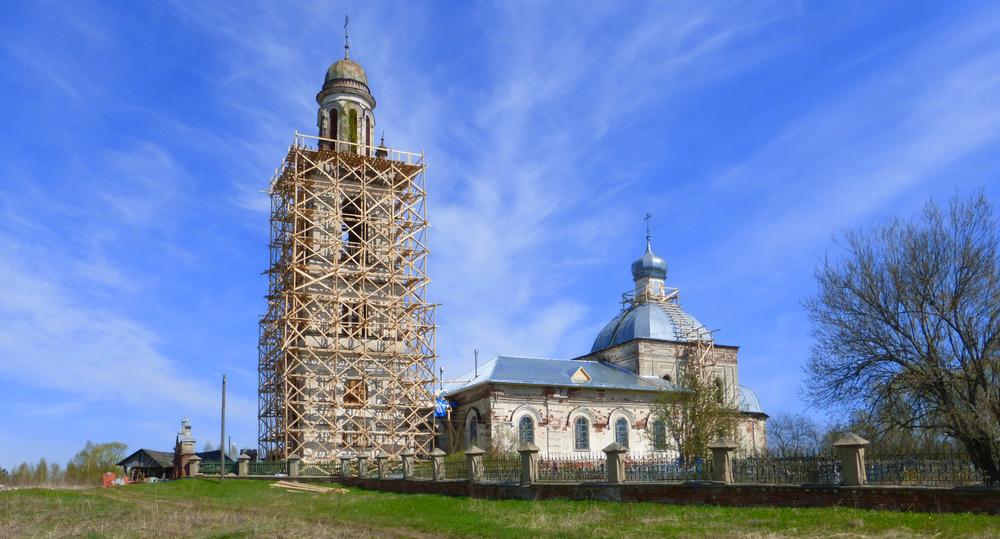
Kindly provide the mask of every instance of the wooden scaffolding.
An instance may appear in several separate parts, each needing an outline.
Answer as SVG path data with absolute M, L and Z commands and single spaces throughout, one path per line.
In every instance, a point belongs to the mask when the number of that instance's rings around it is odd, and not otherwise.
M 435 346 L 435 305 L 424 301 L 428 279 L 423 155 L 298 135 L 270 184 L 271 228 L 268 310 L 260 322 L 259 361 L 259 443 L 263 456 L 283 459 L 295 453 L 307 463 L 319 463 L 337 458 L 344 450 L 356 453 L 381 451 L 394 456 L 407 447 L 421 454 L 432 450 Z

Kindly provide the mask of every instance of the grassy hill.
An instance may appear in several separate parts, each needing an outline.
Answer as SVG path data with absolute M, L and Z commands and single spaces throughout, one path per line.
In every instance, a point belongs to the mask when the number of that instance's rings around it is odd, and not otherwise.
M 947 515 L 869 511 L 836 508 L 818 509 L 747 508 L 557 501 L 529 502 L 480 500 L 429 495 L 401 495 L 351 489 L 348 494 L 294 492 L 268 487 L 269 482 L 230 480 L 190 479 L 181 481 L 101 489 L 73 490 L 28 489 L 0 493 L 0 537 L 303 537 L 363 538 L 372 537 L 646 537 L 669 536 L 756 537 L 1000 537 L 1000 517 L 975 515 Z

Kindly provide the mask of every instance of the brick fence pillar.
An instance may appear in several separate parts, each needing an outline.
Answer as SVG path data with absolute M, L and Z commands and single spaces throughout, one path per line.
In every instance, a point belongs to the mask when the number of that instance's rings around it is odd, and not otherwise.
M 376 461 L 377 465 L 377 475 L 378 479 L 385 479 L 387 474 L 386 465 L 389 455 L 381 451 L 377 451 L 374 457 Z
M 465 453 L 467 460 L 468 476 L 470 483 L 474 483 L 481 482 L 483 477 L 483 467 L 482 456 L 485 452 L 484 450 L 476 446 L 471 446 Z
M 342 453 L 339 458 L 341 463 L 340 476 L 343 477 L 350 477 L 350 468 L 352 457 L 352 455 L 348 453 Z
M 837 448 L 840 458 L 842 470 L 842 486 L 860 486 L 866 484 L 866 469 L 864 451 L 869 442 L 853 433 L 849 433 L 834 443 L 833 445 Z
M 289 477 L 296 478 L 299 474 L 301 457 L 296 454 L 292 454 L 287 458 L 287 462 L 288 472 Z
M 251 457 L 245 453 L 241 453 L 237 458 L 238 464 L 238 476 L 242 477 L 246 477 L 249 473 L 249 462 L 251 459 Z
M 188 458 L 189 476 L 194 477 L 199 475 L 199 471 L 200 463 L 202 459 L 196 456 L 197 455 L 193 455 Z
M 539 448 L 531 443 L 521 443 L 518 449 L 521 459 L 521 485 L 529 485 L 538 481 L 538 458 Z
M 629 449 L 616 442 L 613 442 L 602 450 L 606 454 L 607 470 L 607 476 L 606 480 L 608 483 L 619 484 L 625 482 L 625 455 Z
M 368 455 L 363 453 L 356 456 L 357 466 L 357 477 L 362 478 L 367 477 L 367 465 Z
M 432 477 L 434 481 L 441 481 L 445 479 L 444 458 L 447 454 L 439 448 L 435 448 L 429 455 L 431 457 L 433 473 Z
M 723 437 L 708 445 L 709 449 L 711 449 L 713 458 L 713 481 L 731 485 L 734 481 L 733 474 L 732 456 L 738 445 L 729 438 Z
M 400 452 L 400 456 L 402 461 L 402 470 L 404 480 L 409 480 L 413 479 L 414 453 L 413 449 L 407 448 Z

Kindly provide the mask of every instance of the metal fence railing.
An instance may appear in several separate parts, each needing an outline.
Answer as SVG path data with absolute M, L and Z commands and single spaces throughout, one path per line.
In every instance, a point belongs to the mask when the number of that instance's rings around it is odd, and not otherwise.
M 957 451 L 944 451 L 931 453 L 898 455 L 874 453 L 866 457 L 866 467 L 867 483 L 874 485 L 925 486 L 940 487 L 969 486 L 985 486 L 984 475 L 970 460 L 965 454 Z
M 521 476 L 521 457 L 517 454 L 500 454 L 494 455 L 488 454 L 483 456 L 483 481 L 502 483 L 519 483 Z
M 733 459 L 733 478 L 735 483 L 766 484 L 839 484 L 841 480 L 839 459 L 831 455 L 816 455 L 812 456 L 788 457 L 750 456 Z
M 550 454 L 538 461 L 538 481 L 543 482 L 590 482 L 605 481 L 607 477 L 606 461 L 602 453 L 582 453 L 580 454 Z
M 691 459 L 687 462 L 682 462 L 680 458 L 663 452 L 644 453 L 629 453 L 625 460 L 625 481 L 630 482 L 660 482 L 683 481 L 712 481 L 712 464 L 711 459 Z
M 205 475 L 219 475 L 221 463 L 218 461 L 210 461 L 206 462 L 202 462 L 199 467 L 199 472 Z M 238 464 L 235 462 L 226 462 L 226 475 L 238 473 Z
M 402 460 L 395 460 L 389 459 L 384 462 L 384 478 L 389 479 L 402 479 L 403 477 Z
M 444 464 L 445 476 L 446 479 L 469 479 L 467 459 L 462 455 L 463 458 L 459 459 L 455 459 L 445 460 Z
M 931 452 L 886 453 L 877 449 L 865 455 L 867 484 L 878 485 L 945 487 L 991 485 L 988 477 L 971 462 L 967 454 L 959 449 Z M 842 483 L 842 466 L 838 456 L 833 454 L 786 457 L 735 454 L 732 460 L 733 482 L 739 484 L 796 484 L 837 485 Z M 713 481 L 713 461 L 709 458 L 680 460 L 675 453 L 661 452 L 637 453 L 624 454 L 624 478 L 626 482 L 641 483 L 703 481 Z M 606 455 L 599 453 L 550 454 L 540 458 L 537 464 L 538 482 L 608 482 Z M 482 457 L 482 482 L 513 484 L 521 481 L 522 457 L 518 454 L 485 453 Z M 305 477 L 337 477 L 341 475 L 341 460 L 298 464 L 298 475 Z M 289 464 L 283 461 L 247 462 L 248 475 L 265 476 L 283 476 L 290 473 Z M 445 480 L 465 480 L 469 478 L 468 462 L 464 455 L 452 455 L 443 461 Z M 413 479 L 433 480 L 433 464 L 431 460 L 414 460 L 413 465 Z M 383 477 L 401 479 L 403 475 L 403 462 L 397 458 L 383 461 L 384 470 Z M 220 475 L 221 462 L 209 461 L 200 463 L 200 473 L 208 477 Z M 376 459 L 365 459 L 364 476 L 372 478 L 378 477 L 378 463 Z M 359 463 L 356 458 L 349 463 L 349 476 L 357 476 Z M 229 461 L 225 465 L 226 473 L 236 475 L 239 464 Z
M 341 465 L 339 461 L 329 461 L 325 462 L 320 462 L 309 464 L 300 464 L 299 476 L 326 477 L 340 475 L 341 471 Z
M 429 461 L 415 461 L 413 464 L 413 475 L 414 479 L 425 479 L 429 480 L 433 478 L 433 469 L 432 462 L 428 460 Z
M 284 475 L 287 473 L 287 466 L 286 462 L 280 461 L 270 461 L 266 462 L 248 462 L 248 473 L 251 475 L 267 475 L 271 476 Z

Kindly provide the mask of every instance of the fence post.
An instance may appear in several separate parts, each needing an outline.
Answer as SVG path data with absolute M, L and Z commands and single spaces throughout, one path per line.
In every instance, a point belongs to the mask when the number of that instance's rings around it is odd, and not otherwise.
M 715 482 L 726 484 L 730 484 L 734 483 L 733 473 L 732 456 L 737 446 L 729 437 L 721 437 L 707 447 L 712 450 L 713 464 L 713 478 Z
M 521 443 L 518 448 L 518 452 L 521 456 L 521 485 L 528 485 L 537 482 L 538 474 L 538 458 L 539 448 L 531 443 Z
M 368 455 L 363 453 L 356 456 L 357 464 L 357 477 L 362 478 L 367 477 L 367 463 Z
M 400 456 L 402 461 L 402 471 L 404 480 L 409 480 L 413 479 L 414 452 L 411 448 L 407 448 L 400 452 Z
M 376 460 L 377 466 L 377 473 L 378 479 L 385 479 L 386 473 L 385 466 L 388 459 L 390 456 L 382 451 L 377 451 L 374 456 Z
M 613 442 L 602 450 L 606 454 L 607 472 L 606 482 L 611 483 L 618 484 L 625 482 L 625 464 L 624 459 L 628 449 L 617 442 Z
M 464 452 L 467 459 L 468 476 L 470 483 L 474 483 L 481 482 L 483 477 L 483 467 L 482 456 L 485 452 L 484 450 L 474 445 Z
M 853 433 L 849 433 L 833 444 L 837 448 L 840 458 L 842 470 L 842 486 L 861 486 L 867 483 L 864 451 L 869 442 Z
M 352 455 L 348 453 L 343 453 L 339 456 L 341 463 L 340 477 L 348 477 L 350 474 L 350 464 L 352 457 Z
M 238 476 L 245 477 L 249 474 L 249 461 L 251 460 L 250 456 L 242 452 L 237 458 L 238 464 Z
M 289 477 L 295 478 L 298 477 L 299 473 L 301 457 L 296 454 L 292 454 L 287 458 L 288 472 Z
M 434 481 L 441 481 L 445 479 L 444 461 L 443 460 L 446 453 L 439 448 L 435 448 L 429 455 L 431 457 L 433 473 L 432 477 Z
M 194 477 L 199 475 L 199 471 L 200 463 L 202 459 L 196 455 L 192 455 L 192 456 L 188 458 L 189 472 L 189 477 Z

